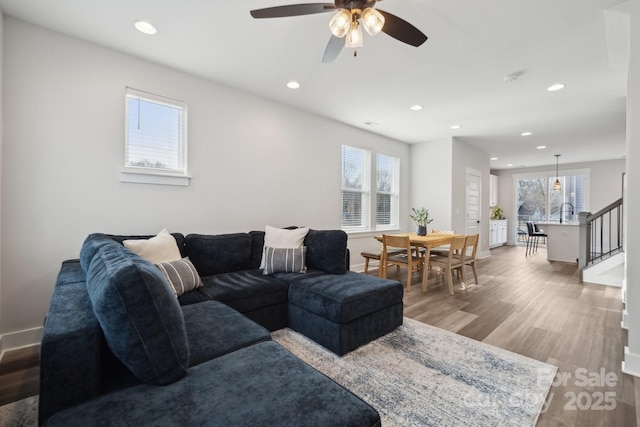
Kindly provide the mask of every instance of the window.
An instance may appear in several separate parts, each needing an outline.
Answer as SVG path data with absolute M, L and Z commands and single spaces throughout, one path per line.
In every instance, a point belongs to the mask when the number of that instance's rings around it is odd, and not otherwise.
M 382 154 L 377 154 L 376 167 L 376 229 L 398 228 L 398 211 L 399 207 L 398 188 L 398 158 Z
M 184 102 L 132 89 L 127 87 L 126 94 L 125 159 L 124 169 L 125 173 L 167 176 L 171 176 L 188 179 L 187 170 L 187 140 L 186 136 L 187 108 Z
M 399 158 L 381 154 L 376 154 L 374 167 L 372 168 L 371 151 L 347 146 L 342 146 L 342 229 L 349 232 L 357 231 L 384 230 L 398 228 L 399 195 Z M 371 169 L 375 170 L 375 181 L 372 180 Z M 371 192 L 371 185 L 375 190 L 375 198 Z
M 369 174 L 370 152 L 366 150 L 346 146 L 342 146 L 342 229 L 349 231 L 366 230 L 370 228 L 369 223 L 369 207 L 370 203 L 369 192 L 370 172 Z
M 556 191 L 552 188 L 556 178 L 554 172 L 531 175 L 514 175 L 516 208 L 518 220 L 517 227 L 526 233 L 526 222 L 559 222 L 561 213 L 563 222 L 575 222 L 579 212 L 588 210 L 588 190 L 589 170 L 574 170 L 568 171 L 558 178 L 562 185 L 561 191 Z

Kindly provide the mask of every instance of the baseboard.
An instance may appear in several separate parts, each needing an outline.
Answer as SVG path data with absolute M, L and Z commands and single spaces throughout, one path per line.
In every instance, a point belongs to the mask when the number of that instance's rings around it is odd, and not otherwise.
M 627 310 L 625 308 L 622 313 L 621 327 L 626 330 L 628 330 L 628 325 L 629 323 Z
M 624 359 L 622 362 L 622 372 L 633 376 L 640 377 L 640 355 L 636 354 L 630 352 L 628 346 L 624 346 Z
M 20 331 L 18 331 L 0 335 L 0 362 L 6 352 L 22 348 L 40 345 L 43 327 L 34 328 Z

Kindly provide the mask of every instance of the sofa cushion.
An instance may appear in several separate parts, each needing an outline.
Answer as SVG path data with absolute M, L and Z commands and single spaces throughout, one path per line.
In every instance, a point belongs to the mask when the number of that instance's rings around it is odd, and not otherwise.
M 148 239 L 129 239 L 122 242 L 125 247 L 149 262 L 156 264 L 171 262 L 181 259 L 181 255 L 175 238 L 164 228 L 155 236 Z
M 306 247 L 292 248 L 274 248 L 265 246 L 264 251 L 265 266 L 264 267 L 263 274 L 268 275 L 277 272 L 282 272 L 305 273 L 306 271 L 305 257 L 306 253 Z
M 308 269 L 318 269 L 330 274 L 345 274 L 347 270 L 347 234 L 341 230 L 310 230 L 304 240 L 304 244 L 307 248 L 306 262 Z
M 112 351 L 132 373 L 142 381 L 149 384 L 166 384 L 176 381 L 186 375 L 189 359 L 189 347 L 181 308 L 173 292 L 157 267 L 132 253 L 120 245 L 104 245 L 92 260 L 87 276 L 87 287 L 96 317 L 101 326 L 108 344 Z
M 79 258 L 82 269 L 86 272 L 88 271 L 91 261 L 101 247 L 107 244 L 114 244 L 115 242 L 108 236 L 104 234 L 100 233 L 92 233 L 85 239 L 81 248 Z
M 270 340 L 271 336 L 268 330 L 249 319 L 237 311 L 218 301 L 208 301 L 182 307 L 189 344 L 190 352 L 190 367 L 256 343 Z
M 289 303 L 305 309 L 322 317 L 337 323 L 345 323 L 403 301 L 404 290 L 400 282 L 348 271 L 345 275 L 326 275 L 300 279 L 291 283 L 289 290 Z
M 180 426 L 247 426 L 314 427 L 337 426 L 361 427 L 380 426 L 380 417 L 377 411 L 354 394 L 302 361 L 278 344 L 270 341 L 256 344 L 192 367 L 188 376 L 182 380 L 164 387 L 141 385 L 105 395 L 56 414 L 48 420 L 47 427 L 78 425 Z
M 251 268 L 251 259 L 252 239 L 250 235 L 246 233 L 235 233 L 231 234 L 213 235 L 190 234 L 185 237 L 186 247 L 186 251 L 190 259 L 202 277 L 223 273 L 246 270 Z
M 176 261 L 158 264 L 156 265 L 161 271 L 172 288 L 176 296 L 178 296 L 202 286 L 202 282 L 200 276 L 188 257 Z
M 277 279 L 270 276 L 263 276 L 260 270 L 248 270 L 202 277 L 204 285 L 199 291 L 207 295 L 213 299 L 220 301 L 243 313 L 280 303 L 287 301 L 288 288 L 287 284 Z

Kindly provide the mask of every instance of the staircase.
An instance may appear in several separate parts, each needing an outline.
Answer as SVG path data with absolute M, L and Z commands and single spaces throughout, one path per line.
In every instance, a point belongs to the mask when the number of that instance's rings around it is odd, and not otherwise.
M 582 211 L 579 215 L 580 226 L 579 257 L 579 266 L 581 270 L 581 280 L 585 282 L 623 287 L 625 255 L 623 251 L 623 239 L 624 235 L 623 220 L 623 199 L 621 198 L 594 214 Z

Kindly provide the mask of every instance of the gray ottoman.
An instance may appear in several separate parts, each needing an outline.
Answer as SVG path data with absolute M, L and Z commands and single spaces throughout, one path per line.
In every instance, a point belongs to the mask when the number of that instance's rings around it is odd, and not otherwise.
M 319 277 L 302 278 L 291 283 L 289 290 L 289 327 L 305 335 L 338 355 L 342 355 L 381 336 L 386 334 L 402 324 L 403 318 L 403 306 L 402 301 L 404 290 L 400 282 L 348 271 L 345 275 L 326 275 Z

